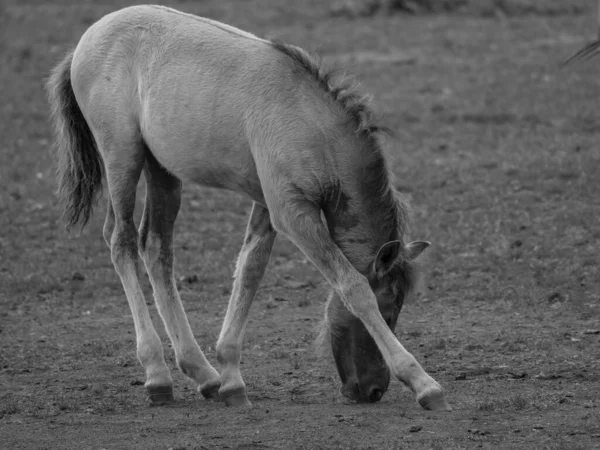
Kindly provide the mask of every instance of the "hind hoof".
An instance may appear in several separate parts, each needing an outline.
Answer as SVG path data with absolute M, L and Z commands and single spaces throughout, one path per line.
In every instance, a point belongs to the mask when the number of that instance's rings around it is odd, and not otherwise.
M 215 401 L 220 401 L 219 390 L 221 385 L 220 381 L 215 381 L 217 382 L 207 383 L 199 388 L 199 392 L 201 393 L 206 400 Z
M 239 388 L 231 391 L 225 392 L 223 391 L 219 392 L 220 397 L 225 403 L 228 407 L 250 407 L 251 404 L 246 395 L 245 388 Z
M 149 386 L 146 388 L 148 393 L 148 397 L 152 405 L 160 405 L 172 403 L 175 401 L 174 399 L 172 386 Z
M 434 411 L 452 411 L 451 407 L 446 400 L 443 391 L 436 391 L 423 395 L 422 397 L 418 398 L 418 402 L 424 409 Z

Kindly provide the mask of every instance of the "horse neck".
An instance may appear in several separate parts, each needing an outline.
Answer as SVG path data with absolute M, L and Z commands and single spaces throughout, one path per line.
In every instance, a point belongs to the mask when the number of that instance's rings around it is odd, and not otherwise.
M 384 165 L 375 164 L 382 173 L 367 173 L 367 176 L 360 176 L 366 172 L 364 159 L 348 158 L 354 160 L 357 167 L 346 167 L 340 172 L 346 175 L 332 191 L 324 206 L 323 210 L 331 236 L 351 263 L 359 272 L 366 274 L 379 249 L 382 245 L 391 240 L 401 239 L 401 232 L 402 218 L 398 216 L 401 210 L 391 185 L 389 175 Z

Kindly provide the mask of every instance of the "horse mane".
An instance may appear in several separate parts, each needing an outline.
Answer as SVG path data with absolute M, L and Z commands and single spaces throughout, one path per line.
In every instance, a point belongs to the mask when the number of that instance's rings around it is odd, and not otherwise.
M 341 75 L 338 70 L 325 70 L 321 58 L 298 47 L 276 40 L 271 40 L 272 45 L 278 50 L 286 55 L 301 67 L 305 69 L 312 77 L 333 99 L 347 114 L 350 120 L 354 123 L 356 132 L 366 137 L 371 137 L 376 133 L 381 132 L 392 135 L 391 130 L 376 123 L 375 114 L 369 106 L 370 97 L 359 91 L 359 84 L 351 78 Z

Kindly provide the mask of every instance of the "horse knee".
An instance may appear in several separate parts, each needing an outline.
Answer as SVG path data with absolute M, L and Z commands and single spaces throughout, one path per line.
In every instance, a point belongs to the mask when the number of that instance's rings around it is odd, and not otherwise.
M 111 258 L 117 272 L 121 275 L 131 263 L 137 261 L 137 233 L 133 225 L 114 230 L 110 242 L 111 254 Z
M 150 231 L 145 227 L 141 227 L 138 244 L 140 254 L 148 270 L 153 272 L 155 267 L 161 262 L 162 244 L 160 237 Z

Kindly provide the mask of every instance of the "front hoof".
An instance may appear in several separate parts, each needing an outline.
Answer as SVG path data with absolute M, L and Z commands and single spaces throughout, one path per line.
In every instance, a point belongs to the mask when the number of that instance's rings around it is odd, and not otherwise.
M 219 390 L 219 395 L 222 401 L 229 407 L 250 407 L 251 404 L 246 395 L 245 388 L 239 388 L 227 391 Z
M 174 399 L 172 386 L 148 386 L 146 387 L 148 394 L 149 399 L 151 404 L 156 406 L 161 405 L 173 403 L 175 401 Z
M 437 391 L 427 393 L 417 399 L 418 402 L 424 409 L 434 411 L 452 411 L 451 407 L 446 400 L 443 391 L 439 391 L 435 390 Z
M 215 401 L 220 401 L 219 388 L 220 390 L 221 383 L 218 379 L 217 381 L 213 382 L 206 383 L 198 388 L 199 392 L 203 395 L 206 400 Z

